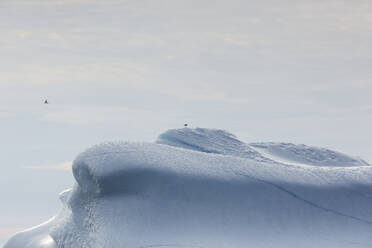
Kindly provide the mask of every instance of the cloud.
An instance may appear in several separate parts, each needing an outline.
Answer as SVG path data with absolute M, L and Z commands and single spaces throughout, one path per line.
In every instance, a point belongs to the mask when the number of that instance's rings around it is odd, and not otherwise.
M 84 4 L 99 4 L 103 5 L 111 3 L 111 4 L 115 2 L 116 1 L 109 1 L 89 0 L 62 0 L 64 1 L 56 0 L 31 0 L 33 1 L 25 0 L 14 0 L 13 3 L 14 4 L 29 6 L 36 5 L 45 5 L 54 6 L 67 5 Z
M 66 161 L 68 162 L 64 162 L 55 164 L 46 164 L 35 166 L 24 166 L 22 167 L 26 169 L 43 170 L 58 170 L 67 171 L 71 170 L 72 166 L 72 162 L 70 161 Z
M 55 111 L 47 113 L 40 119 L 47 121 L 59 122 L 73 124 L 84 124 L 107 123 L 112 122 L 121 123 L 134 122 L 132 121 L 141 122 L 145 122 L 153 120 L 159 115 L 159 113 L 155 114 L 154 112 L 141 109 L 136 109 L 123 107 L 97 106 L 70 106 L 60 109 L 56 109 Z
M 14 233 L 18 231 L 23 230 L 26 228 L 24 227 L 0 227 L 0 235 L 8 235 Z
M 6 118 L 12 116 L 12 114 L 8 112 L 1 112 L 0 110 L 0 118 Z

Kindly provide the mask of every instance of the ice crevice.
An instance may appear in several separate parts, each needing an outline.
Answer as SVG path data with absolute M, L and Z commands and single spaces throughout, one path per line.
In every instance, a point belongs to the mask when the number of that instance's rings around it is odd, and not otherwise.
M 257 178 L 244 174 L 240 173 L 236 173 L 236 174 L 262 183 L 273 187 L 280 191 L 285 193 L 294 198 L 305 203 L 306 204 L 323 211 L 329 212 L 342 217 L 349 218 L 356 221 L 366 224 L 371 225 L 372 227 L 372 221 L 367 220 L 354 216 L 346 214 L 334 209 L 324 207 L 314 202 L 308 200 L 298 194 L 295 193 L 289 190 L 284 187 L 274 183 L 261 179 Z

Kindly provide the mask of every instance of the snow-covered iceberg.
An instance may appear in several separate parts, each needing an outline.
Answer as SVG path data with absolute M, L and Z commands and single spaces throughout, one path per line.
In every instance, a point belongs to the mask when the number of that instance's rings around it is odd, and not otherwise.
M 62 209 L 54 218 L 39 226 L 17 234 L 7 242 L 4 248 L 35 247 L 91 248 L 114 247 L 142 248 L 149 247 L 178 247 L 223 248 L 296 247 L 313 248 L 372 247 L 372 167 L 366 162 L 328 149 L 281 143 L 260 143 L 248 144 L 238 140 L 233 134 L 220 130 L 183 128 L 162 133 L 155 143 L 107 143 L 92 147 L 78 156 L 73 164 L 73 174 L 77 183 L 70 189 L 61 193 Z

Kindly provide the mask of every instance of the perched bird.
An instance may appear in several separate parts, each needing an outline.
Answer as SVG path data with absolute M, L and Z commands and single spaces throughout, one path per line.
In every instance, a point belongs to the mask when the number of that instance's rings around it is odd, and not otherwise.
M 189 124 L 184 124 L 184 127 L 187 127 L 188 125 Z

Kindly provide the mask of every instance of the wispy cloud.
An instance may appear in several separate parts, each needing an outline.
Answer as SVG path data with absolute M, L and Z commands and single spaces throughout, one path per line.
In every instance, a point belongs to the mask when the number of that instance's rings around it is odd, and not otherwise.
M 23 166 L 23 168 L 27 169 L 44 170 L 58 170 L 67 171 L 71 170 L 72 166 L 72 162 L 70 161 L 66 161 L 68 162 L 63 162 L 55 164 L 47 164 L 32 166 Z
M 6 118 L 12 116 L 12 114 L 7 112 L 1 112 L 0 110 L 0 118 Z
M 143 122 L 149 121 L 153 120 L 156 116 L 159 116 L 159 113 L 156 114 L 150 111 L 145 110 L 141 109 L 135 109 L 123 107 L 117 107 L 91 106 L 72 106 L 61 109 L 48 113 L 42 117 L 42 120 L 47 121 L 59 122 L 73 124 L 89 124 L 93 125 L 96 123 L 105 123 L 114 122 L 118 123 Z
M 0 227 L 0 235 L 6 235 L 14 233 L 21 230 L 25 229 L 25 227 Z
M 88 0 L 62 0 L 64 1 L 52 0 L 48 1 L 42 0 L 34 0 L 30 1 L 24 0 L 15 0 L 13 4 L 26 5 L 26 6 L 39 5 L 49 5 L 54 6 L 65 5 L 84 4 L 92 4 L 92 3 L 96 4 L 100 4 L 102 5 L 110 3 L 112 4 L 115 1 L 108 1 Z

